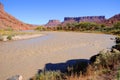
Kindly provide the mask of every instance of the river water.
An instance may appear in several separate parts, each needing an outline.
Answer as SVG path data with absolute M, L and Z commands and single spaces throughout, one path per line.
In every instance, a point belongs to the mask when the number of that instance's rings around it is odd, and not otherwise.
M 116 38 L 112 35 L 98 34 L 86 33 L 68 32 L 42 32 L 41 33 L 46 35 L 36 38 L 23 40 L 13 41 L 4 42 L 0 42 L 0 80 L 5 80 L 10 77 L 14 75 L 22 75 L 24 79 L 25 80 L 26 80 L 33 76 L 37 73 L 38 69 L 43 69 L 46 63 L 57 63 L 66 62 L 67 60 L 78 59 L 89 59 L 92 55 L 96 54 L 100 51 L 104 49 L 109 49 L 115 44 L 113 39 L 112 41 L 111 38 Z

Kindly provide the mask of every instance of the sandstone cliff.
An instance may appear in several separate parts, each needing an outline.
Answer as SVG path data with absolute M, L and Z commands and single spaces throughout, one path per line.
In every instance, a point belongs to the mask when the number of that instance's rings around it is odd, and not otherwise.
M 106 21 L 105 16 L 86 16 L 82 17 L 66 17 L 64 18 L 64 22 L 68 21 L 66 22 L 70 21 L 81 22 L 98 22 L 96 23 L 103 22 L 105 19 Z
M 31 29 L 31 26 L 33 25 L 27 24 L 26 24 L 18 20 L 17 19 L 6 12 L 4 11 L 4 7 L 2 3 L 0 3 L 0 29 L 13 28 L 11 29 L 18 30 L 26 30 Z
M 120 14 L 116 14 L 118 15 L 115 15 L 108 19 L 105 18 L 105 16 L 91 16 L 77 17 L 65 17 L 64 20 L 63 24 L 69 23 L 80 22 L 93 22 L 106 25 L 108 26 L 112 26 L 114 24 L 118 22 L 120 22 Z
M 58 20 L 49 20 L 49 22 L 44 26 L 49 27 L 54 27 L 62 23 Z
M 106 20 L 105 24 L 109 25 L 107 26 L 111 25 L 116 24 L 114 23 L 120 22 L 120 14 L 116 14 L 118 15 L 115 15 L 107 20 Z

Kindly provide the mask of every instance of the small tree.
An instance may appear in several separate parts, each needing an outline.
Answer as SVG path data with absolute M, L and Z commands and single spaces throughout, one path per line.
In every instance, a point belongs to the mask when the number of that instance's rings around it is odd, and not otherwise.
M 35 28 L 35 30 L 44 31 L 45 29 L 46 28 L 42 26 L 38 26 L 40 27 Z
M 120 29 L 120 22 L 116 22 L 118 23 L 114 24 L 114 28 L 116 29 Z

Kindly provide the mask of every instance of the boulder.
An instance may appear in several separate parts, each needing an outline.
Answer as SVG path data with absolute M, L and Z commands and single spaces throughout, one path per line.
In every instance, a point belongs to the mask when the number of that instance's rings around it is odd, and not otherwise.
M 9 80 L 23 80 L 23 77 L 20 75 L 14 75 L 16 76 L 11 76 L 13 77 L 6 79 Z

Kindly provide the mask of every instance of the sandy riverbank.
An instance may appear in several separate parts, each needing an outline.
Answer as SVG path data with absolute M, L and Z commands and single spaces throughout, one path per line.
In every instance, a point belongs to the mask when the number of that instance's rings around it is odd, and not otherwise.
M 26 34 L 24 35 L 18 35 L 13 37 L 12 39 L 14 40 L 18 40 L 29 39 L 38 37 L 43 36 L 45 35 L 41 34 L 32 34 L 30 35 Z
M 38 37 L 43 36 L 45 35 L 42 34 L 22 34 L 24 35 L 19 35 L 11 36 L 11 40 L 18 40 L 29 39 Z M 0 42 L 1 41 L 9 41 L 8 36 L 6 34 L 5 36 L 1 36 Z
M 104 49 L 111 48 L 112 45 L 114 45 L 114 40 L 109 39 L 115 37 L 111 35 L 100 34 L 86 33 L 68 32 L 42 32 L 42 34 L 47 34 L 46 36 L 30 39 L 25 40 L 21 40 L 10 42 L 0 43 L 0 80 L 4 80 L 14 75 L 18 74 L 23 76 L 24 80 L 26 80 L 31 77 L 34 76 L 35 73 L 37 73 L 37 70 L 40 69 L 44 68 L 45 64 L 50 63 L 57 63 L 66 62 L 67 60 L 78 59 L 88 59 L 93 55 L 97 54 L 99 51 Z

